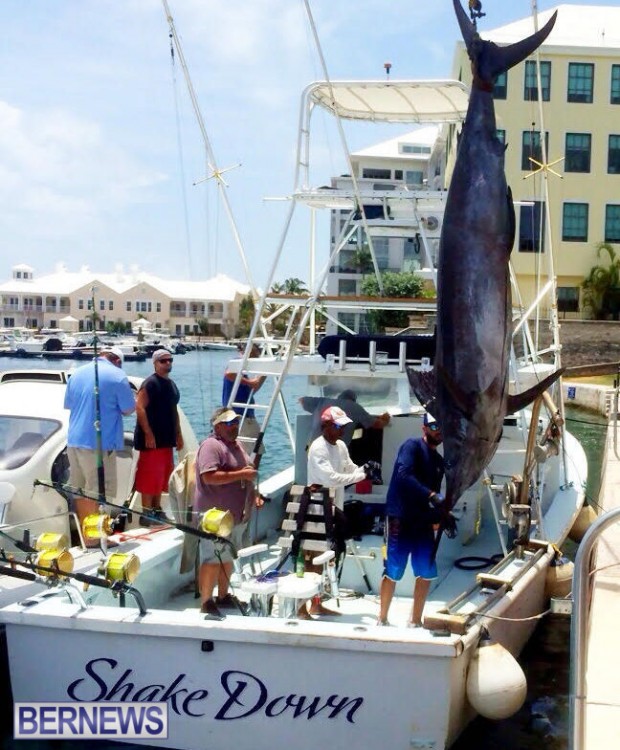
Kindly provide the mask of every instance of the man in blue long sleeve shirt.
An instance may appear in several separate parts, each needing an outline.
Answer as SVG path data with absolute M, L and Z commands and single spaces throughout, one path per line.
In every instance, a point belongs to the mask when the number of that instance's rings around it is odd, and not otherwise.
M 387 495 L 386 509 L 387 519 L 387 555 L 380 592 L 380 610 L 378 625 L 388 625 L 388 612 L 397 582 L 403 576 L 409 555 L 415 579 L 413 606 L 409 626 L 418 627 L 422 625 L 422 615 L 431 580 L 437 577 L 437 567 L 433 556 L 434 538 L 435 506 L 442 499 L 439 493 L 444 473 L 443 457 L 436 451 L 442 440 L 440 427 L 431 415 L 425 414 L 422 438 L 409 438 L 399 448 Z

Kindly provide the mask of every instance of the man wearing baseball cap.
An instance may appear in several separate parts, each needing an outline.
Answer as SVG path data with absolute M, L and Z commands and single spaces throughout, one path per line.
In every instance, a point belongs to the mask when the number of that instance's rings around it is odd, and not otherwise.
M 152 356 L 154 373 L 144 380 L 138 392 L 136 403 L 136 413 L 137 419 L 134 436 L 134 446 L 139 453 L 135 482 L 135 489 L 141 493 L 143 511 L 161 511 L 161 493 L 167 490 L 170 476 L 174 468 L 173 449 L 182 450 L 183 443 L 177 406 L 180 398 L 179 390 L 170 376 L 173 360 L 172 354 L 166 349 L 157 349 Z
M 124 449 L 123 416 L 130 414 L 135 410 L 135 399 L 126 375 L 121 368 L 123 363 L 123 354 L 119 347 L 103 347 L 96 360 L 76 369 L 69 379 L 65 393 L 64 407 L 70 411 L 67 444 L 70 469 L 70 484 L 92 495 L 98 495 L 98 466 L 96 420 L 98 398 L 100 410 L 101 449 L 104 472 L 106 497 L 116 497 L 116 451 Z M 87 515 L 97 512 L 98 503 L 90 499 L 77 497 L 75 501 L 75 510 L 81 523 Z M 97 370 L 99 388 L 97 397 L 95 391 L 95 366 Z

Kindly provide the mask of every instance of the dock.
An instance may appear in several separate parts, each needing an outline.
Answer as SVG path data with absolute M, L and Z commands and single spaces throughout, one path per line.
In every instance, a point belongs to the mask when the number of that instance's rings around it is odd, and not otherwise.
M 616 523 L 602 533 L 598 541 L 595 555 L 593 593 L 587 628 L 586 704 L 585 713 L 585 744 L 583 750 L 597 750 L 614 746 L 620 721 L 620 674 L 619 663 L 620 639 L 618 635 L 620 628 L 620 523 Z M 599 502 L 601 513 L 620 507 L 620 424 L 612 417 L 607 430 L 606 453 Z

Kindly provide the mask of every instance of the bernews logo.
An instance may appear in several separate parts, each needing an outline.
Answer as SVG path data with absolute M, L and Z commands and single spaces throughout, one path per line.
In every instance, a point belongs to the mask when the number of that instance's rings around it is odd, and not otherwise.
M 168 735 L 168 706 L 166 702 L 150 703 L 132 702 L 128 703 L 118 702 L 79 702 L 47 703 L 15 703 L 14 708 L 14 739 L 50 739 L 54 738 L 71 739 L 89 738 L 94 739 L 166 739 Z

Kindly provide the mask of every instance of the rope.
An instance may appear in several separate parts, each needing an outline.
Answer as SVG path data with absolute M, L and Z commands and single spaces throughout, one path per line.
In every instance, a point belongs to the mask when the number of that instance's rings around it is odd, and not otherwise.
M 485 614 L 481 615 L 481 617 L 499 621 L 512 622 L 516 623 L 523 622 L 538 620 L 542 619 L 546 615 L 551 613 L 551 609 L 547 609 L 539 614 L 523 618 L 514 618 L 491 615 Z

